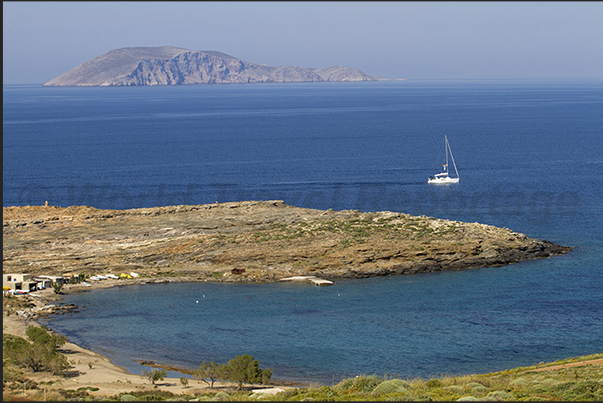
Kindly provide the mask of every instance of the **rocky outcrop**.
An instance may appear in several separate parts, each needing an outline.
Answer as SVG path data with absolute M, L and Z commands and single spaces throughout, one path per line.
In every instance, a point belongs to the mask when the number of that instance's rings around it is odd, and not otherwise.
M 508 229 L 475 223 L 467 223 L 392 212 L 373 212 L 318 210 L 289 206 L 280 201 L 250 201 L 188 206 L 172 206 L 123 210 L 101 210 L 84 206 L 61 207 L 43 206 L 3 207 L 3 252 L 5 273 L 58 274 L 71 271 L 76 274 L 139 273 L 142 281 L 180 277 L 187 277 L 194 280 L 233 281 L 275 281 L 292 276 L 316 276 L 324 279 L 355 278 L 496 266 L 567 253 L 571 248 L 532 238 Z
M 349 67 L 333 66 L 321 69 L 317 69 L 294 66 L 273 67 L 244 61 L 220 52 L 210 51 L 195 51 L 167 46 L 165 47 L 148 47 L 124 48 L 110 51 L 83 64 L 44 84 L 44 86 L 139 86 L 162 85 L 211 84 L 238 83 L 262 83 L 344 81 L 374 81 L 380 79 Z

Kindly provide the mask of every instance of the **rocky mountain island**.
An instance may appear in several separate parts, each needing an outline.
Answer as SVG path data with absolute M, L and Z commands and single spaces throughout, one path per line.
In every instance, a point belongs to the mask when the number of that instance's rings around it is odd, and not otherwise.
M 322 82 L 369 81 L 383 80 L 350 67 L 334 66 L 319 69 L 294 66 L 285 66 L 273 67 L 241 60 L 226 54 L 214 51 L 196 51 L 175 47 L 166 46 L 162 47 L 131 47 L 112 50 L 86 62 L 44 84 L 44 86 L 131 86 L 248 83 Z
M 178 277 L 190 280 L 233 281 L 275 281 L 292 276 L 315 276 L 329 280 L 464 269 L 504 265 L 528 259 L 541 258 L 568 252 L 571 248 L 532 238 L 510 230 L 477 223 L 468 223 L 393 212 L 372 212 L 320 210 L 290 206 L 281 201 L 249 201 L 196 205 L 189 205 L 121 210 L 102 210 L 84 206 L 61 207 L 45 206 L 3 207 L 3 273 L 21 273 L 59 275 L 69 272 L 76 274 L 140 273 L 140 280 L 149 281 Z

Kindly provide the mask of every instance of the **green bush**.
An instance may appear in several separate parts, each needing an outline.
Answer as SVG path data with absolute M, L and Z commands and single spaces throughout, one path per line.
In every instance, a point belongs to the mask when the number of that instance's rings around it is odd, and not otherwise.
M 42 327 L 28 326 L 26 333 L 31 342 L 17 336 L 3 338 L 3 348 L 4 356 L 20 367 L 28 368 L 35 372 L 46 370 L 56 375 L 62 373 L 69 365 L 65 356 L 58 351 L 58 347 L 62 346 L 66 341 L 66 337 L 49 331 L 46 327 Z
M 378 377 L 375 375 L 366 376 L 362 375 L 354 378 L 350 378 L 342 381 L 333 387 L 334 389 L 340 391 L 353 392 L 370 393 L 385 379 Z
M 408 384 L 407 382 L 397 379 L 393 379 L 395 380 L 390 380 L 382 382 L 372 391 L 372 394 L 377 396 L 382 395 L 393 393 L 406 395 L 410 393 L 408 393 L 408 388 L 403 386 L 404 384 Z
M 426 382 L 425 381 L 425 386 L 429 388 L 438 388 L 443 386 L 443 384 L 441 380 L 437 379 L 431 379 Z
M 23 382 L 24 378 L 22 373 L 18 372 L 11 368 L 6 368 L 8 367 L 4 366 L 3 371 L 3 382 Z
M 97 391 L 100 389 L 96 387 L 92 387 L 88 386 L 89 387 L 81 387 L 76 390 L 79 391 L 84 391 L 88 390 L 91 391 Z
M 219 365 L 212 361 L 208 363 L 204 360 L 200 365 L 198 369 L 194 371 L 192 377 L 196 380 L 200 380 L 204 382 L 212 389 L 215 381 L 219 379 L 220 375 L 219 370 Z
M 401 379 L 392 379 L 391 382 L 397 386 L 398 386 L 405 389 L 411 390 L 412 388 L 412 387 L 409 382 L 406 381 Z
M 337 384 L 333 386 L 333 389 L 340 391 L 347 391 L 353 388 L 354 386 L 355 379 L 353 378 L 348 378 L 341 381 Z
M 489 392 L 489 389 L 486 387 L 482 385 L 478 385 L 480 386 L 476 386 L 472 387 L 472 391 L 475 392 L 480 393 L 484 393 Z
M 510 393 L 503 391 L 495 391 L 488 393 L 487 397 L 493 397 L 497 399 L 498 400 L 515 400 L 515 396 Z
M 139 401 L 139 399 L 137 397 L 130 394 L 125 394 L 121 396 L 120 401 Z
M 238 389 L 241 390 L 243 383 L 259 383 L 266 384 L 270 381 L 272 373 L 271 369 L 262 370 L 259 365 L 259 361 L 255 359 L 250 355 L 244 354 L 246 355 L 238 355 L 233 359 L 229 360 L 228 364 L 218 365 L 218 378 L 238 383 Z
M 542 384 L 546 385 L 551 386 L 559 385 L 561 383 L 559 380 L 552 378 L 546 378 L 542 380 Z
M 595 400 L 595 393 L 601 388 L 601 384 L 594 380 L 586 380 L 581 382 L 575 383 L 570 382 L 557 386 L 556 389 L 561 390 L 560 397 L 564 400 L 580 401 L 589 400 Z M 564 389 L 559 387 L 564 386 Z
M 58 282 L 52 282 L 51 284 L 55 294 L 60 294 L 63 287 L 63 284 Z
M 154 401 L 173 400 L 174 396 L 175 396 L 172 392 L 159 390 L 152 391 L 134 391 L 127 393 L 136 397 L 141 401 Z M 119 395 L 117 399 L 110 399 L 113 400 L 119 400 Z
M 151 383 L 151 384 L 155 384 L 156 381 L 160 381 L 164 379 L 167 375 L 167 371 L 164 369 L 159 369 L 161 370 L 156 369 L 151 371 L 143 370 L 143 375 L 147 377 Z
M 217 400 L 226 400 L 230 399 L 230 395 L 227 393 L 222 391 L 220 392 L 219 392 L 213 397 Z
M 510 384 L 514 386 L 526 386 L 528 385 L 528 381 L 524 378 L 520 378 L 517 378 L 511 381 Z

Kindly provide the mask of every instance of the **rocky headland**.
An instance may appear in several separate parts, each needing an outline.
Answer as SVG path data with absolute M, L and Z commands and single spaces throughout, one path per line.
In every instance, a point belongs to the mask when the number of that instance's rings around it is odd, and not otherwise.
M 504 265 L 528 259 L 543 258 L 569 252 L 571 248 L 532 238 L 505 228 L 390 212 L 372 212 L 320 210 L 290 206 L 281 201 L 249 201 L 196 205 L 189 205 L 121 210 L 102 210 L 86 206 L 57 207 L 51 206 L 3 207 L 3 272 L 56 275 L 67 273 L 92 275 L 111 273 L 115 274 L 135 272 L 141 275 L 136 281 L 153 282 L 177 278 L 195 281 L 274 281 L 293 276 L 314 276 L 329 280 L 464 269 Z
M 371 76 L 359 70 L 342 66 L 332 66 L 320 69 L 295 66 L 282 66 L 274 67 L 245 61 L 223 53 L 214 51 L 197 51 L 169 46 L 161 47 L 132 47 L 112 50 L 86 62 L 44 84 L 44 86 L 136 86 L 204 84 L 264 83 L 377 81 L 383 79 Z

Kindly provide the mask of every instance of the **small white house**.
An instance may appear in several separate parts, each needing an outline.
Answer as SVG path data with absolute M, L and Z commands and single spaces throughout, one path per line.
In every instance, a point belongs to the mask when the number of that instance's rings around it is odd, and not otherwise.
M 57 276 L 43 275 L 39 275 L 38 278 L 43 279 L 47 279 L 53 282 L 61 283 L 61 284 L 65 282 L 63 276 Z
M 15 274 L 3 274 L 3 288 L 7 287 L 12 290 L 36 291 L 37 287 L 37 282 L 33 280 L 32 275 L 30 274 L 24 274 L 19 273 Z
M 37 284 L 37 290 L 49 288 L 52 286 L 52 280 L 51 280 L 47 278 L 34 277 L 34 279 L 33 279 Z

